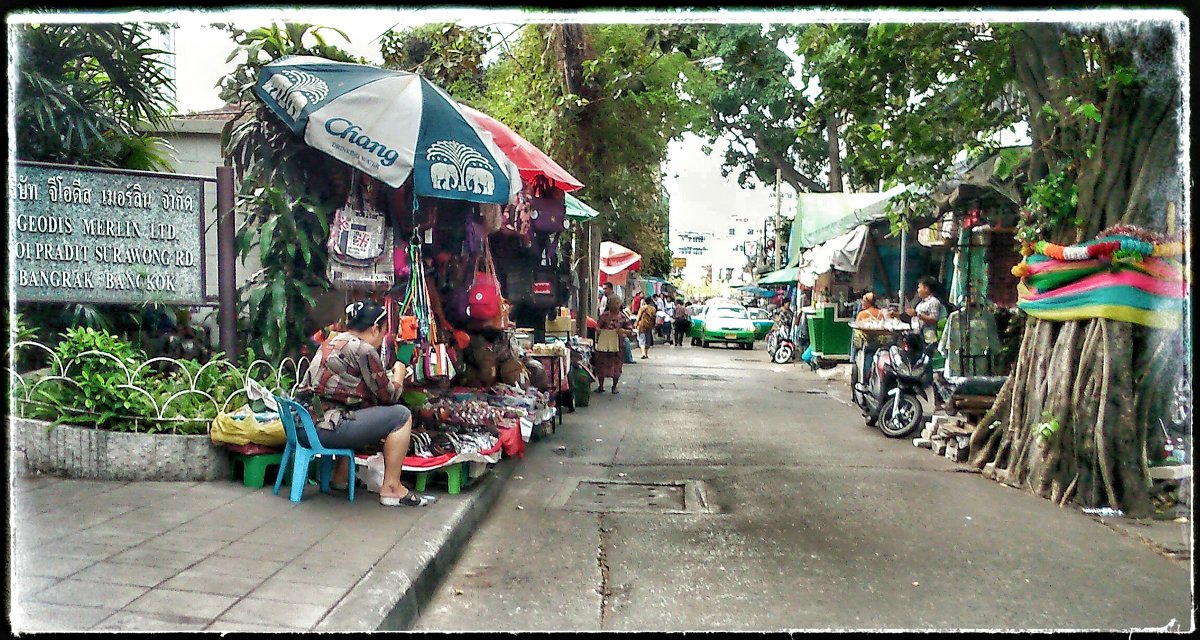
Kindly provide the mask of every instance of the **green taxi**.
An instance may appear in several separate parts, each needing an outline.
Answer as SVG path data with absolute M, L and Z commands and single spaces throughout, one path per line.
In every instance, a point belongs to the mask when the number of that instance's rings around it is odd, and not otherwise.
M 755 327 L 755 338 L 759 340 L 765 339 L 775 324 L 769 312 L 764 309 L 758 308 L 748 308 L 747 311 Z
M 690 332 L 691 344 L 706 347 L 713 343 L 737 344 L 744 349 L 752 349 L 756 336 L 756 327 L 743 306 L 722 304 L 705 306 L 693 319 Z

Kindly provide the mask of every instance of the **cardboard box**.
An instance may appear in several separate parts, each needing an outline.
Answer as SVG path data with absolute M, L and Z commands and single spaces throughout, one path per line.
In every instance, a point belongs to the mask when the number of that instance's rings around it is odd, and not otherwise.
M 552 320 L 548 320 L 545 324 L 545 331 L 549 333 L 568 333 L 573 334 L 575 331 L 575 322 L 572 318 L 566 317 L 559 317 Z

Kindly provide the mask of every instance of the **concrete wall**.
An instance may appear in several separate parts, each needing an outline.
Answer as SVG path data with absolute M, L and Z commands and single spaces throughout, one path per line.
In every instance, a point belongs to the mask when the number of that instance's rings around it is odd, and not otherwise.
M 220 144 L 223 121 L 208 119 L 174 118 L 166 131 L 154 132 L 167 140 L 173 148 L 171 162 L 174 172 L 182 174 L 215 178 L 217 168 L 224 165 Z M 215 302 L 218 294 L 218 251 L 215 183 L 210 183 L 205 186 L 204 237 L 206 281 L 204 294 Z M 235 262 L 235 279 L 238 287 L 243 286 L 255 272 L 262 268 L 256 253 L 251 253 L 244 265 L 240 259 Z M 214 347 L 219 345 L 219 333 L 217 329 L 216 307 L 202 308 L 196 318 L 208 326 Z M 235 215 L 236 228 L 244 223 L 244 215 Z
M 207 435 L 182 436 L 178 435 L 121 433 L 66 425 L 52 426 L 47 422 L 9 417 L 8 422 L 12 443 L 10 452 L 13 473 L 43 473 L 83 479 L 106 480 L 197 481 L 227 479 L 230 472 L 228 452 L 212 443 Z

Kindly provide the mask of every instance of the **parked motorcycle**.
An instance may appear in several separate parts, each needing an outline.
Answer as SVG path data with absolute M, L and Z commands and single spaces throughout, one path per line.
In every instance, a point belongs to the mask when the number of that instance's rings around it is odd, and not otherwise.
M 767 351 L 773 362 L 780 364 L 784 364 L 791 361 L 791 359 L 795 353 L 795 345 L 785 331 L 777 327 L 768 334 L 766 343 Z
M 900 438 L 908 436 L 920 428 L 923 418 L 923 407 L 917 395 L 927 400 L 923 378 L 932 361 L 924 349 L 924 340 L 919 332 L 905 332 L 892 344 L 875 352 L 865 380 L 859 380 L 864 354 L 861 350 L 856 357 L 851 374 L 852 399 L 862 412 L 868 426 L 877 426 L 887 437 Z

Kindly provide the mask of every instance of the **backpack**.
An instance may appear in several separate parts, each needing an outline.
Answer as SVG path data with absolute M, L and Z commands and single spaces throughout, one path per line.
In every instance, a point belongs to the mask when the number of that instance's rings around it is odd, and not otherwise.
M 687 309 L 683 304 L 676 304 L 673 314 L 673 320 L 685 320 L 688 318 Z

